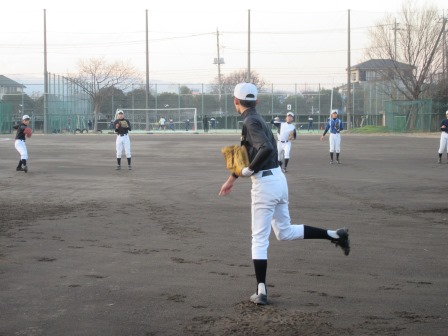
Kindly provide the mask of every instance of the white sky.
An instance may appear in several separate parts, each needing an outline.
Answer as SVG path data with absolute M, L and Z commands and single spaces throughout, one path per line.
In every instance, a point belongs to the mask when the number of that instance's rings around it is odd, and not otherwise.
M 302 89 L 308 85 L 315 88 L 319 83 L 324 87 L 338 85 L 346 81 L 347 53 L 347 10 L 351 9 L 351 65 L 364 61 L 364 50 L 368 46 L 367 31 L 387 13 L 395 13 L 400 10 L 403 1 L 393 0 L 318 0 L 310 1 L 286 0 L 221 0 L 167 0 L 127 0 L 87 0 L 65 1 L 23 0 L 3 2 L 1 11 L 0 30 L 0 74 L 23 83 L 43 83 L 43 12 L 46 8 L 47 30 L 48 71 L 60 75 L 76 72 L 78 60 L 104 56 L 108 61 L 125 60 L 140 70 L 144 81 L 146 68 L 145 57 L 145 10 L 148 9 L 149 29 L 149 66 L 150 82 L 159 81 L 186 84 L 208 84 L 217 77 L 218 67 L 212 62 L 217 56 L 217 29 L 220 37 L 220 57 L 224 58 L 225 64 L 221 65 L 221 73 L 225 75 L 237 70 L 248 69 L 248 9 L 251 14 L 251 69 L 258 72 L 265 81 L 275 85 L 296 84 Z M 418 4 L 432 4 L 448 15 L 448 5 L 445 0 L 422 1 L 416 0 Z

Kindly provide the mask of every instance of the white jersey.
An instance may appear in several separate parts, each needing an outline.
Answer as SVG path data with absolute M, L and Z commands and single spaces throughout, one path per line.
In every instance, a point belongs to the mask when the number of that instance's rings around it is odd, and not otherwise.
M 286 122 L 282 122 L 280 127 L 280 131 L 277 136 L 278 140 L 281 141 L 285 142 L 288 140 L 290 133 L 294 131 L 296 126 L 291 123 L 289 124 Z

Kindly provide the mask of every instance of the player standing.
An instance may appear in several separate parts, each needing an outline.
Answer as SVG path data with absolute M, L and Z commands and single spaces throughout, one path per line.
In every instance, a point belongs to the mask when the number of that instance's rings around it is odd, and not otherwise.
M 441 133 L 440 144 L 438 154 L 439 154 L 438 163 L 440 164 L 442 159 L 442 155 L 445 150 L 446 150 L 447 154 L 447 165 L 448 163 L 448 111 L 446 111 L 446 119 L 442 120 L 440 127 Z
M 300 224 L 291 225 L 288 204 L 288 187 L 286 178 L 279 167 L 275 139 L 271 130 L 255 109 L 258 91 L 254 84 L 246 83 L 239 83 L 234 90 L 234 105 L 237 112 L 244 119 L 241 137 L 241 145 L 246 147 L 249 157 L 249 166 L 242 169 L 242 177 L 251 177 L 252 182 L 251 201 L 252 256 L 257 284 L 257 291 L 249 298 L 253 303 L 261 305 L 267 304 L 267 289 L 266 284 L 267 262 L 267 255 L 271 225 L 278 240 L 315 239 L 327 239 L 341 247 L 346 255 L 350 253 L 350 248 L 347 229 L 340 229 L 336 231 L 323 229 Z M 231 174 L 221 187 L 219 195 L 224 196 L 230 193 L 237 178 L 237 174 Z
M 116 170 L 121 170 L 121 160 L 123 149 L 125 150 L 128 166 L 129 171 L 132 169 L 131 162 L 131 158 L 130 139 L 128 133 L 131 129 L 131 124 L 128 119 L 125 119 L 123 111 L 119 110 L 117 114 L 117 118 L 114 122 L 114 127 L 117 134 L 116 145 L 116 149 L 117 165 Z
M 330 137 L 329 141 L 330 147 L 330 163 L 333 164 L 334 152 L 336 152 L 336 159 L 338 164 L 341 164 L 339 159 L 341 148 L 340 143 L 341 145 L 341 140 L 340 131 L 343 130 L 343 125 L 342 121 L 338 117 L 338 110 L 332 110 L 331 116 L 329 119 L 323 134 L 320 139 L 322 141 L 328 131 L 330 131 Z
M 20 156 L 19 164 L 16 168 L 16 171 L 24 171 L 26 174 L 28 170 L 27 162 L 28 158 L 28 154 L 26 145 L 25 140 L 26 142 L 26 136 L 31 137 L 31 131 L 28 127 L 31 118 L 27 115 L 22 115 L 21 125 L 14 125 L 13 128 L 17 130 L 15 138 L 15 149 L 19 152 Z
M 286 173 L 290 157 L 291 145 L 291 140 L 296 138 L 297 134 L 295 126 L 292 123 L 294 119 L 294 115 L 291 111 L 286 114 L 286 122 L 279 122 L 278 118 L 271 121 L 277 128 L 277 136 L 278 140 L 277 143 L 278 159 L 280 167 L 284 173 Z M 282 168 L 283 158 L 285 163 Z

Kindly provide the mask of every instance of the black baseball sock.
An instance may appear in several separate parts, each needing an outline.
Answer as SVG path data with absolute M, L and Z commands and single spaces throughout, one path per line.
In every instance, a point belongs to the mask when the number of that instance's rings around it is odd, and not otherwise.
M 439 158 L 442 158 L 442 153 L 439 153 Z
M 329 236 L 326 229 L 317 228 L 315 227 L 304 225 L 304 239 L 331 239 L 333 238 Z
M 127 158 L 128 165 L 130 166 L 131 164 L 131 158 Z
M 255 259 L 253 261 L 255 272 L 257 282 L 257 286 L 260 283 L 266 283 L 267 264 L 267 260 Z
M 289 160 L 290 159 L 285 159 L 285 166 L 283 167 L 287 168 L 287 167 Z
M 339 157 L 340 153 L 336 153 L 336 160 L 339 160 Z
M 22 160 L 19 160 L 19 162 L 17 168 L 21 168 L 22 166 Z
M 332 162 L 333 160 L 333 152 L 330 152 L 330 156 Z
M 27 164 L 27 160 L 26 159 L 22 159 L 21 161 L 23 166 L 26 166 Z
M 117 163 L 120 167 L 121 163 L 121 158 L 117 158 Z

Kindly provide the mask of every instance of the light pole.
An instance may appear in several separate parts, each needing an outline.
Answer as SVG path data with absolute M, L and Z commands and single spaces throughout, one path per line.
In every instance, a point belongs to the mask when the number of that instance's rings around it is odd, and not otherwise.
M 221 64 L 225 64 L 224 60 L 225 59 L 220 57 L 220 53 L 219 36 L 219 32 L 217 28 L 217 58 L 214 59 L 214 64 L 217 64 L 218 66 L 218 90 L 219 108 L 219 112 L 223 111 L 222 110 L 221 97 L 222 92 L 221 75 L 221 70 L 220 66 Z

